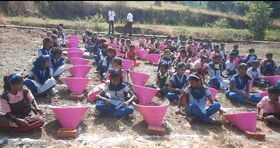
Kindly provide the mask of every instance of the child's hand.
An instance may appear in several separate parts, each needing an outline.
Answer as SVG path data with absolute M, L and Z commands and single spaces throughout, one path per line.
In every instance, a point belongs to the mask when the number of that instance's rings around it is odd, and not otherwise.
M 122 106 L 124 108 L 125 108 L 130 104 L 128 102 L 124 102 Z

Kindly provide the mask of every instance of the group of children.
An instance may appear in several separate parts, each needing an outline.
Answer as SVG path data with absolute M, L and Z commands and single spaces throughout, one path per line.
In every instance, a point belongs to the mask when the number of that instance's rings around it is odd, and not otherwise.
M 143 50 L 147 50 L 149 54 L 159 54 L 160 58 L 158 64 L 156 83 L 160 90 L 157 96 L 163 99 L 167 99 L 178 104 L 178 109 L 185 108 L 185 113 L 192 119 L 197 119 L 205 123 L 209 123 L 213 122 L 212 115 L 219 111 L 223 113 L 221 105 L 211 94 L 210 89 L 215 89 L 223 91 L 228 99 L 233 102 L 246 103 L 257 105 L 260 112 L 260 117 L 268 121 L 274 120 L 279 121 L 280 107 L 279 103 L 280 88 L 280 84 L 273 86 L 268 89 L 268 96 L 263 98 L 259 95 L 250 93 L 250 83 L 254 80 L 252 84 L 259 87 L 270 86 L 269 82 L 263 80 L 261 75 L 268 76 L 280 74 L 271 53 L 267 54 L 265 59 L 260 62 L 255 54 L 254 49 L 250 49 L 248 55 L 243 57 L 239 54 L 238 45 L 234 45 L 232 50 L 226 52 L 225 48 L 225 44 L 213 45 L 209 40 L 205 45 L 203 42 L 197 43 L 190 37 L 186 40 L 185 36 L 179 36 L 176 41 L 169 37 L 163 44 L 155 37 L 148 39 L 141 35 L 138 43 L 132 43 L 131 39 L 117 35 L 116 38 L 112 36 L 107 40 L 98 38 L 96 33 L 87 31 L 81 36 L 85 45 L 85 50 L 96 64 L 96 70 L 99 74 L 101 81 L 107 84 L 97 96 L 96 109 L 100 114 L 111 114 L 114 116 L 121 117 L 129 115 L 133 113 L 133 106 L 130 104 L 137 99 L 134 93 L 131 89 L 127 71 L 122 70 L 122 58 L 130 59 L 136 62 L 138 59 L 135 48 L 139 46 Z M 30 115 L 31 112 L 40 113 L 33 95 L 45 95 L 52 91 L 52 88 L 56 85 L 56 81 L 65 70 L 61 46 L 56 40 L 47 37 L 43 39 L 43 46 L 38 53 L 38 57 L 33 63 L 32 70 L 25 80 L 21 77 L 14 74 L 4 78 L 4 92 L 1 98 L 2 111 L 6 113 L 6 118 L 15 123 L 20 127 L 32 126 L 35 121 L 37 127 L 41 126 L 43 121 Z M 63 30 L 56 29 L 61 34 L 59 41 L 65 41 L 64 37 Z M 22 89 L 25 84 L 29 90 Z M 23 108 L 28 110 L 21 111 Z M 28 119 L 32 117 L 33 121 Z
M 1 96 L 1 104 L 2 112 L 7 114 L 0 117 L 0 128 L 11 129 L 23 132 L 28 131 L 32 129 L 42 127 L 44 123 L 40 115 L 42 115 L 42 111 L 38 107 L 34 96 L 38 96 L 41 97 L 46 96 L 53 92 L 53 88 L 55 87 L 56 83 L 59 79 L 59 77 L 66 69 L 64 65 L 64 58 L 62 52 L 61 47 L 64 46 L 65 36 L 61 27 L 60 25 L 52 32 L 47 32 L 47 36 L 43 40 L 43 46 L 39 50 L 36 58 L 29 74 L 23 77 L 18 74 L 12 74 L 4 77 L 4 88 L 3 92 Z M 24 89 L 24 85 L 29 89 Z

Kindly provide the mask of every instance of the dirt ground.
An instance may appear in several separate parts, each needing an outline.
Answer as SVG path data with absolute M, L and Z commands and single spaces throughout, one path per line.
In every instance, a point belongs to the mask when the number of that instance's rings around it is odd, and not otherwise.
M 19 147 L 23 148 L 34 147 L 38 148 L 41 147 L 59 147 L 63 148 L 74 147 L 210 147 L 277 147 L 280 143 L 280 128 L 269 126 L 262 122 L 257 121 L 257 129 L 263 131 L 266 135 L 266 141 L 259 141 L 246 138 L 243 133 L 229 123 L 227 123 L 221 126 L 200 124 L 201 123 L 190 124 L 183 115 L 175 115 L 176 106 L 172 104 L 169 107 L 165 119 L 164 126 L 167 132 L 166 136 L 161 137 L 157 136 L 149 136 L 145 134 L 147 126 L 140 114 L 136 111 L 130 116 L 122 119 L 111 117 L 101 117 L 95 114 L 95 108 L 94 104 L 87 103 L 85 98 L 83 101 L 69 100 L 69 92 L 65 84 L 59 84 L 55 87 L 59 92 L 49 98 L 37 98 L 38 104 L 44 111 L 44 119 L 46 123 L 42 129 L 35 130 L 28 133 L 20 134 L 1 131 L 0 138 L 8 138 L 8 142 L 0 147 Z M 42 38 L 46 33 L 39 30 L 26 30 L 1 28 L 0 31 L 0 86 L 2 89 L 3 83 L 3 76 L 15 72 L 21 72 L 27 75 L 31 68 L 31 61 L 35 58 L 42 43 Z M 79 127 L 79 136 L 75 139 L 60 139 L 56 137 L 56 131 L 60 128 L 60 124 L 55 118 L 53 112 L 49 109 L 49 105 L 57 106 L 60 105 L 76 105 L 82 104 L 90 107 Z M 242 44 L 240 47 L 243 53 L 250 47 L 254 47 L 261 56 L 264 57 L 264 51 L 273 51 L 279 53 L 280 45 L 270 44 L 262 45 Z M 217 98 L 222 104 L 226 111 L 230 112 L 245 111 L 251 109 L 255 109 L 251 106 L 237 106 L 230 103 L 220 91 Z M 141 66 L 133 70 L 146 72 L 152 75 L 147 84 L 155 84 L 155 72 L 157 67 L 152 66 L 141 60 Z M 94 65 L 87 77 L 92 78 L 85 92 L 85 95 L 89 91 L 96 85 L 100 83 L 97 76 L 94 72 L 95 67 Z M 67 72 L 61 77 L 65 77 L 71 74 Z M 227 44 L 228 48 L 233 44 Z M 222 119 L 217 114 L 217 118 Z M 259 52 L 258 49 L 264 49 Z M 66 66 L 69 67 L 68 63 Z

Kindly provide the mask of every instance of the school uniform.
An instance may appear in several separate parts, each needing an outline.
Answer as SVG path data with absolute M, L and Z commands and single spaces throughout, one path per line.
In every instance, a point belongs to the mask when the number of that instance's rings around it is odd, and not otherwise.
M 30 74 L 29 75 L 24 81 L 24 84 L 31 90 L 33 94 L 44 95 L 47 93 L 55 86 L 56 82 L 54 78 L 52 76 L 52 72 L 53 74 L 51 67 L 45 68 L 47 69 L 42 69 L 43 65 L 48 57 L 42 56 L 40 56 L 37 60 L 33 62 L 33 67 Z
M 38 57 L 44 55 L 51 55 L 50 49 L 46 49 L 42 47 L 43 48 L 39 49 L 38 53 Z
M 159 64 L 157 72 L 159 71 L 161 63 L 162 64 L 167 64 L 168 66 L 168 70 L 170 68 L 173 62 L 173 59 L 170 57 L 168 57 L 162 56 L 159 61 Z
M 251 67 L 253 63 L 254 60 L 257 60 L 257 55 L 255 54 L 249 54 L 245 57 L 244 62 L 246 62 L 249 67 Z
M 171 77 L 169 81 L 169 83 L 173 83 L 174 87 L 174 88 L 181 89 L 187 85 L 188 83 L 188 79 L 187 75 L 183 74 L 182 76 L 179 76 L 177 72 L 175 73 L 171 76 Z M 170 91 L 166 94 L 165 98 L 171 100 L 171 101 L 173 100 L 177 100 L 179 99 L 179 95 L 181 95 L 177 92 L 174 92 Z
M 238 74 L 237 74 L 232 77 L 231 82 L 234 83 L 235 87 L 240 91 L 244 92 L 245 94 L 245 88 L 249 82 L 250 81 L 250 77 L 248 76 L 242 77 Z M 235 92 L 228 91 L 226 94 L 226 97 L 231 100 L 236 102 L 243 103 L 244 101 L 244 97 L 240 95 Z M 261 96 L 254 94 L 249 94 L 249 101 L 256 103 L 258 103 L 262 98 Z
M 127 101 L 129 96 L 126 95 L 128 94 L 130 89 L 127 85 L 123 84 L 118 85 L 120 86 L 116 86 L 114 87 L 109 85 L 105 86 L 102 92 L 101 96 L 102 96 L 110 100 L 110 104 L 111 106 L 106 105 L 104 101 L 102 100 L 98 100 L 96 103 L 96 110 L 97 110 L 102 114 L 110 113 L 114 116 L 119 117 L 121 117 L 129 115 L 133 113 L 133 107 L 132 105 L 128 105 L 126 108 L 122 107 L 122 104 L 126 102 L 124 101 Z
M 113 69 L 112 66 L 112 61 L 114 57 L 110 58 L 111 57 L 103 57 L 102 59 L 97 66 L 98 70 L 100 73 L 101 78 L 104 79 L 106 78 L 106 71 L 103 70 L 107 69 L 107 71 L 109 71 Z
M 51 66 L 53 74 L 51 75 L 54 77 L 60 76 L 65 70 L 66 72 L 66 69 L 64 65 L 64 57 L 61 56 L 59 59 L 55 59 L 52 55 L 51 57 L 51 61 L 52 67 Z
M 184 89 L 184 93 L 188 96 L 189 102 L 190 103 L 186 106 L 186 110 L 185 110 L 187 115 L 196 117 L 197 118 L 202 121 L 202 122 L 207 123 L 210 121 L 210 116 L 218 112 L 221 106 L 218 102 L 215 102 L 209 106 L 206 105 L 206 97 L 211 97 L 211 94 L 208 88 L 204 86 L 199 88 L 192 88 L 189 86 Z
M 168 87 L 170 76 L 168 73 L 169 72 L 163 73 L 161 73 L 160 70 L 157 74 L 157 84 L 160 89 L 160 92 L 161 96 L 165 96 L 166 95 L 168 91 Z
M 237 73 L 235 67 L 234 61 L 232 61 L 228 60 L 225 64 L 228 77 L 230 78 Z
M 256 69 L 252 67 L 247 70 L 247 75 L 251 77 L 252 80 L 253 78 L 253 86 L 258 86 L 260 87 L 269 85 L 269 81 L 260 79 L 262 78 L 262 73 L 261 75 L 260 69 L 256 68 L 258 69 Z
M 223 70 L 222 66 L 223 68 L 222 64 L 219 64 L 218 67 L 215 68 L 215 66 L 213 62 L 211 62 L 206 65 L 206 66 L 208 70 L 208 81 L 209 79 L 208 85 L 215 88 L 220 89 L 224 89 L 224 90 L 228 88 L 228 83 L 229 83 L 226 79 L 222 78 L 221 71 Z
M 275 71 L 277 67 L 274 61 L 272 60 L 264 60 L 261 65 L 260 70 L 261 70 L 261 74 L 265 76 L 273 76 Z
M 23 89 L 23 90 L 17 92 L 17 94 L 13 94 L 9 92 L 4 92 L 1 96 L 1 100 L 0 98 L 2 112 L 6 114 L 10 113 L 16 117 L 16 118 L 20 118 L 25 120 L 26 122 L 27 120 L 28 125 L 26 126 L 17 125 L 14 121 L 7 116 L 5 115 L 1 115 L 0 118 L 0 128 L 11 129 L 16 129 L 14 130 L 19 131 L 23 132 L 28 131 L 32 129 L 42 127 L 44 124 L 44 122 L 39 115 L 36 115 L 31 106 L 31 103 L 34 99 L 32 93 L 28 90 Z

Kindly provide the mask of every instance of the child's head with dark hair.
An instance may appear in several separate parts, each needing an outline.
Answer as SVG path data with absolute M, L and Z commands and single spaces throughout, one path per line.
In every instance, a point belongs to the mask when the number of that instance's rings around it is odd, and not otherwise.
M 215 52 L 219 52 L 219 45 L 218 44 L 214 44 L 213 49 Z
M 116 86 L 120 86 L 118 85 L 122 84 L 122 75 L 121 71 L 118 71 L 112 70 L 110 74 L 110 86 L 114 86 L 112 87 Z
M 239 63 L 238 70 L 240 75 L 242 76 L 246 75 L 248 67 L 246 63 L 241 63 L 240 65 Z
M 258 68 L 260 64 L 261 63 L 257 60 L 252 61 L 252 64 L 253 68 Z
M 114 57 L 112 61 L 112 64 L 113 70 L 117 71 L 121 70 L 122 64 L 122 59 L 118 57 Z
M 200 87 L 202 84 L 202 80 L 201 79 L 197 73 L 194 73 L 190 75 L 188 80 L 190 84 L 191 87 L 196 88 Z
M 218 64 L 221 63 L 222 57 L 220 54 L 214 54 L 212 58 L 213 58 L 214 63 Z
M 252 48 L 251 48 L 248 50 L 250 54 L 252 54 L 256 51 Z
M 238 50 L 238 46 L 239 47 L 236 43 L 233 47 L 234 50 Z
M 168 57 L 172 56 L 170 55 L 172 54 L 170 49 L 165 49 L 164 52 L 164 56 Z
M 234 61 L 233 60 L 236 58 L 236 53 L 235 52 L 231 52 L 230 55 L 230 60 Z
M 49 67 L 50 67 L 51 64 L 50 57 L 49 55 L 42 55 L 40 56 L 33 62 L 34 68 L 39 69 L 45 69 Z
M 114 47 L 108 47 L 107 50 L 107 56 L 111 58 L 112 58 L 116 56 L 116 51 L 112 48 Z
M 47 35 L 48 38 L 50 38 L 52 33 L 51 31 L 47 31 L 46 35 Z
M 44 38 L 43 41 L 43 48 L 49 49 L 53 46 L 53 42 L 52 39 L 47 37 L 48 38 Z
M 179 62 L 176 66 L 177 72 L 181 77 L 185 72 L 187 68 L 187 66 L 184 62 Z
M 62 55 L 62 50 L 61 49 L 57 47 L 54 47 L 51 49 L 51 53 L 52 55 L 55 59 L 59 59 Z
M 278 102 L 279 97 L 280 93 L 280 89 L 276 86 L 273 86 L 268 89 L 268 94 L 269 98 L 273 101 Z
M 4 85 L 3 87 L 5 92 L 8 92 L 17 93 L 17 92 L 22 90 L 23 88 L 23 79 L 22 77 L 15 74 L 10 74 L 12 75 L 5 76 L 3 80 L 4 80 Z
M 129 39 L 126 40 L 126 45 L 129 46 L 131 45 L 131 40 Z
M 53 34 L 58 35 L 58 31 L 59 30 L 56 29 L 52 30 L 52 32 Z
M 135 49 L 135 45 L 130 45 L 129 49 L 132 53 Z
M 272 53 L 268 53 L 267 52 L 266 57 L 268 60 L 272 60 L 273 56 L 273 54 Z
M 169 65 L 166 63 L 160 63 L 159 68 L 160 72 L 163 74 L 165 74 L 168 70 Z
M 179 52 L 180 56 L 180 57 L 185 58 L 187 56 L 187 52 L 186 52 L 185 48 L 181 48 Z

